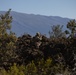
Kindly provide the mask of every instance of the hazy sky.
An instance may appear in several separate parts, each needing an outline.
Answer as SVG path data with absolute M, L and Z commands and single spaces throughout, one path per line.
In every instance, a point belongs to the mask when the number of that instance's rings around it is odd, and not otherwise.
M 0 0 L 0 11 L 7 11 L 10 7 L 12 10 L 13 11 L 22 12 L 23 13 L 34 14 L 38 14 L 52 16 L 59 16 L 63 17 L 72 18 L 76 19 L 76 0 Z

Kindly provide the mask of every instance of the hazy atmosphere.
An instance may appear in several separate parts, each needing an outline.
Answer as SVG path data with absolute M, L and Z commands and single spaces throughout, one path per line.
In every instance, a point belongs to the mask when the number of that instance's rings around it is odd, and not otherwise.
M 22 12 L 23 13 L 34 14 L 38 14 L 50 16 L 58 16 L 70 18 L 76 19 L 76 15 L 75 17 L 76 11 L 76 0 L 0 0 L 0 11 L 5 11 L 6 10 L 7 11 L 10 7 L 12 10 L 13 11 Z

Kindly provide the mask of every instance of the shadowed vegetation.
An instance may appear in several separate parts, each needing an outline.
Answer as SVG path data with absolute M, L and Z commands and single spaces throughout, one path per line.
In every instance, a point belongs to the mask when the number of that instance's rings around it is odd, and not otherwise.
M 16 33 L 11 32 L 11 27 L 12 17 L 10 15 L 10 10 L 3 15 L 0 15 L 0 75 L 55 75 L 59 74 L 68 75 L 75 75 L 76 65 L 75 66 L 76 62 L 76 21 L 74 20 L 72 20 L 68 22 L 66 27 L 70 30 L 70 32 L 66 30 L 67 31 L 63 32 L 62 29 L 63 26 L 58 25 L 50 27 L 52 28 L 52 31 L 49 32 L 50 36 L 49 39 L 47 36 L 43 35 L 38 32 L 35 36 L 31 36 L 30 34 L 25 34 L 21 36 L 18 37 L 14 34 Z M 67 35 L 67 34 L 69 34 L 68 38 Z

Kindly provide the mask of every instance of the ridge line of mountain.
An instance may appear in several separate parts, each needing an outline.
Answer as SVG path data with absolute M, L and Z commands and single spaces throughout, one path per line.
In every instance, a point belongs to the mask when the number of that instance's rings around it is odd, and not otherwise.
M 65 18 L 57 16 L 48 16 L 42 15 L 30 14 L 22 13 L 14 11 L 11 11 L 11 14 L 13 18 L 12 25 L 12 29 L 11 30 L 16 33 L 16 35 L 20 36 L 21 35 L 25 33 L 30 33 L 28 34 L 34 35 L 38 32 L 43 33 L 41 34 L 46 34 L 47 35 L 49 31 L 50 29 L 51 31 L 51 26 L 54 25 L 58 25 L 56 24 L 63 25 L 64 25 L 63 30 L 67 29 L 66 28 L 66 25 L 69 20 L 72 20 L 68 18 Z M 0 14 L 4 14 L 6 12 L 4 11 L 0 11 Z

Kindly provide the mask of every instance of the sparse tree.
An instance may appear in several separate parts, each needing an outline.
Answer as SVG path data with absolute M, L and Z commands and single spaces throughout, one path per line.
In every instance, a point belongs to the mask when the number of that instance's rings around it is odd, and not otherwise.
M 0 17 L 0 35 L 4 34 L 8 31 L 6 30 L 10 30 L 11 27 L 12 17 L 11 15 L 10 17 L 10 13 L 11 9 L 8 9 L 10 10 L 5 13 L 6 14 L 1 14 Z
M 70 37 L 74 37 L 76 33 L 76 23 L 75 18 L 74 20 L 70 20 L 67 24 L 67 28 L 70 30 L 69 34 L 70 32 Z
M 15 58 L 15 43 L 17 39 L 15 35 L 12 33 L 7 32 L 8 29 L 9 31 L 11 27 L 12 17 L 10 15 L 10 11 L 12 10 L 8 9 L 10 10 L 5 13 L 6 14 L 0 15 L 0 66 L 4 65 L 8 65 L 8 62 L 11 62 L 12 59 Z
M 60 25 L 55 25 L 51 26 L 51 28 L 53 30 L 49 31 L 49 33 L 50 37 L 57 38 L 66 37 L 66 36 L 65 32 L 62 31 L 63 25 L 62 26 Z

